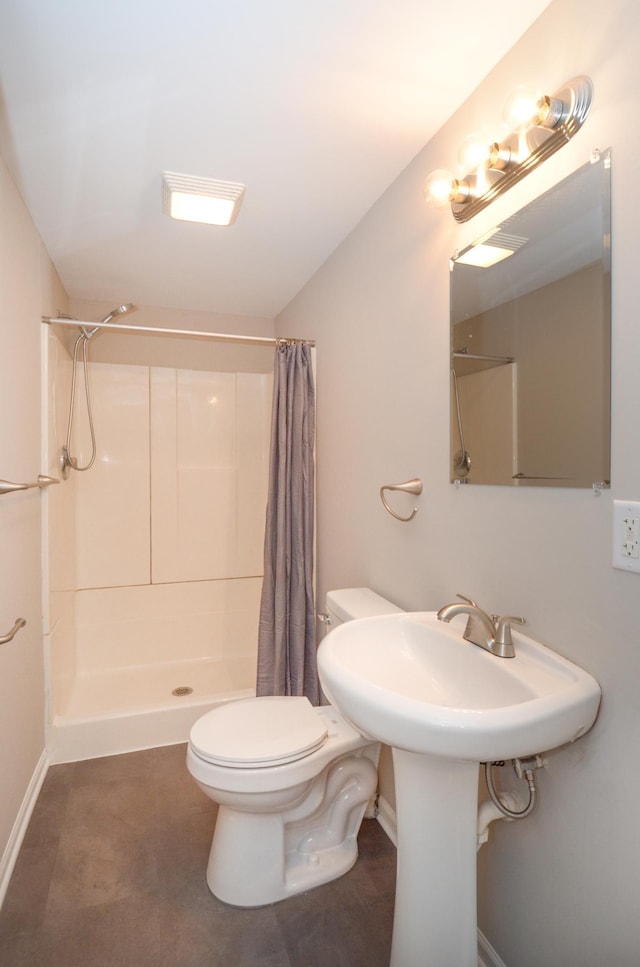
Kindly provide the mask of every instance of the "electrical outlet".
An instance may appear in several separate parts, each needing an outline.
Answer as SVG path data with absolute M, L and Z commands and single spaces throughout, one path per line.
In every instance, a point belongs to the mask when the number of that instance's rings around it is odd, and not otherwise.
M 613 500 L 613 568 L 640 572 L 640 502 Z

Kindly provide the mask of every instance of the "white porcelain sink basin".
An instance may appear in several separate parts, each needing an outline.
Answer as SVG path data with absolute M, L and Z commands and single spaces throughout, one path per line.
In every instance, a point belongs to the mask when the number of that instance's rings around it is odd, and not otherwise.
M 578 738 L 591 727 L 597 714 L 601 694 L 599 685 L 591 675 L 543 645 L 513 630 L 516 657 L 502 659 L 463 639 L 466 618 L 463 614 L 447 624 L 437 620 L 435 612 L 397 614 L 356 620 L 337 627 L 324 638 L 318 650 L 319 675 L 326 695 L 357 729 L 397 749 L 452 759 L 472 760 L 478 762 L 518 757 L 546 751 Z

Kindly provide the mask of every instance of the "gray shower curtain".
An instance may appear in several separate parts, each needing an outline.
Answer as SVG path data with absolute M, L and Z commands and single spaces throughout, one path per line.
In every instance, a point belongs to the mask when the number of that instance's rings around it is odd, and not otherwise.
M 283 340 L 277 347 L 275 357 L 269 486 L 266 520 L 263 586 L 259 621 L 257 695 L 304 695 L 315 705 L 320 700 L 316 661 L 315 632 L 315 607 L 313 587 L 314 495 L 314 449 L 315 407 L 311 349 L 307 343 Z

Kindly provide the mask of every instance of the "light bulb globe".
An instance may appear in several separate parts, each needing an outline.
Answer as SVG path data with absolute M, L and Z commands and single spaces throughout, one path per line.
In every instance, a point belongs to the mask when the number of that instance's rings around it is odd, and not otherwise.
M 455 179 L 451 171 L 444 169 L 437 169 L 430 173 L 425 182 L 424 189 L 424 194 L 425 202 L 436 208 L 444 208 L 450 203 L 455 194 Z
M 472 134 L 465 139 L 462 144 L 458 153 L 458 161 L 465 174 L 478 168 L 487 160 L 489 152 L 486 142 L 479 135 Z
M 541 98 L 541 92 L 530 87 L 520 86 L 514 90 L 505 103 L 503 110 L 503 119 L 510 132 L 520 131 L 530 126 L 538 110 L 538 105 Z

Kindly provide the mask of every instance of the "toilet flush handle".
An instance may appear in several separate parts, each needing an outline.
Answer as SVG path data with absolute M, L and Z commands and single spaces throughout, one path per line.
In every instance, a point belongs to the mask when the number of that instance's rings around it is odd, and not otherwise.
M 327 626 L 329 626 L 333 623 L 333 619 L 331 615 L 327 613 L 318 613 L 317 618 L 319 621 Z

